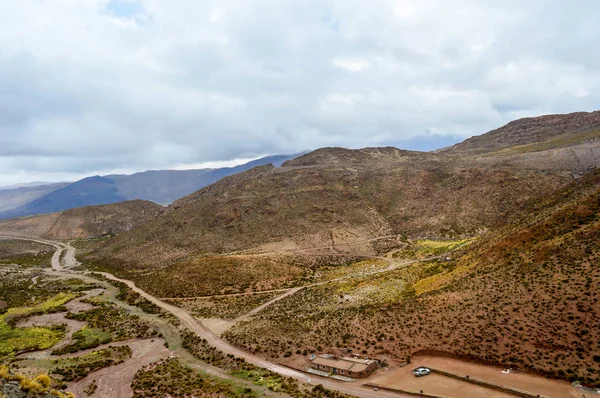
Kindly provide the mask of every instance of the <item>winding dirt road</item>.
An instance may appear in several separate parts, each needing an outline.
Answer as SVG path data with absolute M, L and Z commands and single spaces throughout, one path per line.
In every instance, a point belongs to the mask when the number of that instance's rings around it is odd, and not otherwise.
M 103 272 L 97 272 L 109 279 L 127 284 L 130 288 L 151 302 L 174 315 L 193 332 L 205 340 L 212 346 L 227 354 L 231 354 L 244 359 L 250 363 L 277 373 L 285 377 L 291 377 L 303 383 L 315 385 L 320 384 L 327 388 L 358 397 L 367 398 L 394 398 L 411 397 L 407 395 L 383 391 L 377 391 L 361 386 L 361 382 L 343 382 L 308 374 L 274 363 L 242 350 L 234 346 L 217 336 L 185 310 L 162 301 L 137 287 L 133 281 L 121 279 L 109 273 Z M 52 260 L 52 266 L 53 270 L 66 274 L 80 275 L 84 272 L 69 270 L 78 263 L 75 258 L 75 249 L 71 246 L 63 243 L 32 238 L 16 237 L 7 237 L 5 238 L 28 240 L 51 245 L 57 250 Z M 66 251 L 64 260 L 65 268 L 61 264 L 61 254 Z

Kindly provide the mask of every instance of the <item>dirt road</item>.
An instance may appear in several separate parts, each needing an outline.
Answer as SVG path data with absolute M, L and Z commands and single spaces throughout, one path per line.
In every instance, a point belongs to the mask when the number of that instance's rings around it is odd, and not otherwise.
M 53 246 L 56 250 L 51 260 L 52 268 L 58 271 L 62 271 L 62 267 L 60 263 L 61 256 L 66 247 L 65 245 L 59 242 L 50 241 L 39 238 L 29 238 L 13 236 L 0 236 L 0 239 L 10 239 L 30 241 L 34 242 L 48 245 Z M 72 255 L 74 261 L 74 248 L 73 247 Z
M 166 303 L 138 288 L 132 281 L 121 279 L 109 273 L 101 272 L 102 275 L 111 280 L 118 281 L 126 284 L 133 290 L 156 305 L 176 316 L 187 327 L 214 347 L 227 354 L 231 354 L 244 359 L 248 362 L 260 367 L 273 371 L 285 377 L 292 377 L 300 382 L 315 385 L 320 384 L 327 388 L 358 397 L 367 398 L 406 398 L 410 396 L 383 391 L 376 391 L 361 386 L 360 382 L 343 382 L 308 374 L 279 365 L 268 361 L 253 354 L 244 351 L 230 344 L 216 335 L 186 311 L 182 309 Z M 57 250 L 52 260 L 52 268 L 63 273 L 76 275 L 82 273 L 69 270 L 70 266 L 77 263 L 74 257 L 75 250 L 68 250 L 69 246 L 58 242 L 45 241 L 20 237 L 19 239 L 35 241 L 48 244 L 54 246 Z M 66 254 L 65 263 L 70 265 L 65 269 L 60 265 L 60 256 L 65 249 Z M 131 395 L 131 389 L 125 391 L 122 386 L 119 394 L 111 396 L 127 397 Z M 107 374 L 118 373 L 113 376 L 118 379 L 120 373 L 115 369 L 107 368 Z M 118 384 L 116 378 L 111 384 Z M 110 393 L 117 394 L 114 390 Z

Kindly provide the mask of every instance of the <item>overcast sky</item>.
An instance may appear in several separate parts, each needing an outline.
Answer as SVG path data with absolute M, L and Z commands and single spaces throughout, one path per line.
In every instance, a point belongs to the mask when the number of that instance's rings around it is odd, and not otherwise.
M 290 153 L 326 146 L 360 147 L 390 145 L 411 149 L 434 150 L 525 116 L 600 109 L 600 2 L 596 0 L 191 0 L 20 0 L 0 2 L 0 185 L 37 180 L 70 180 L 91 174 L 188 167 L 208 162 L 253 158 L 261 155 Z

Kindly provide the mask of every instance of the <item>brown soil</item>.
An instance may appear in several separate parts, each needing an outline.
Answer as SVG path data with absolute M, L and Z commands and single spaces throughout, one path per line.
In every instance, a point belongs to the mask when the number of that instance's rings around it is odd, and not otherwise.
M 411 369 L 418 366 L 426 366 L 463 376 L 468 375 L 492 383 L 532 393 L 554 398 L 571 397 L 579 396 L 581 393 L 578 389 L 572 386 L 569 382 L 549 379 L 537 375 L 516 371 L 512 371 L 508 374 L 501 372 L 507 370 L 501 367 L 489 366 L 460 360 L 447 357 L 433 356 L 422 356 L 418 355 L 412 357 Z
M 216 335 L 220 336 L 235 324 L 235 322 L 227 320 L 214 318 L 209 319 L 205 318 L 199 320 Z
M 419 366 L 429 367 L 462 376 L 468 376 L 502 386 L 527 392 L 531 394 L 554 398 L 575 397 L 582 397 L 582 391 L 567 382 L 549 379 L 536 375 L 515 371 L 508 373 L 503 373 L 506 369 L 499 367 L 484 365 L 442 356 L 418 355 L 412 357 L 411 363 L 403 367 L 392 367 L 378 372 L 369 378 L 369 382 L 392 388 L 416 391 L 422 390 L 427 393 L 453 398 L 472 397 L 512 397 L 513 395 L 474 385 L 441 375 L 433 374 L 418 378 L 411 374 L 411 370 Z
M 415 377 L 410 370 L 417 366 L 414 366 L 410 364 L 402 368 L 387 369 L 369 378 L 368 382 L 391 388 L 414 392 L 422 392 L 428 394 L 450 398 L 478 397 L 479 398 L 514 398 L 514 395 L 493 390 L 483 387 L 474 385 L 451 378 L 436 374 L 420 377 Z M 414 365 L 418 363 L 414 361 Z

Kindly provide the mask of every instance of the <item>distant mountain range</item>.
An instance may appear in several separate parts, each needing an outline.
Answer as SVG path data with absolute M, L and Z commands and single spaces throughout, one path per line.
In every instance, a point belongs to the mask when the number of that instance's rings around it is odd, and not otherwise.
M 0 219 L 5 219 L 58 212 L 79 207 L 109 204 L 138 199 L 151 201 L 163 205 L 167 205 L 180 198 L 190 194 L 227 176 L 248 170 L 260 165 L 271 164 L 277 166 L 299 155 L 278 155 L 261 158 L 238 166 L 212 169 L 147 171 L 128 175 L 113 175 L 88 177 L 72 183 L 60 183 L 36 186 L 30 186 L 0 190 Z

